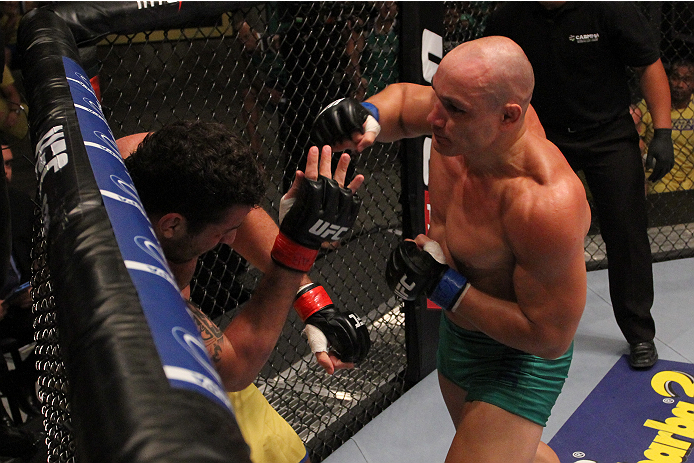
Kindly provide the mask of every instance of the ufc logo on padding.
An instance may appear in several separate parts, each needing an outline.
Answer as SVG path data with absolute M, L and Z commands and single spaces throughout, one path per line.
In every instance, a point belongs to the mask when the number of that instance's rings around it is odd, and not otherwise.
M 319 237 L 323 239 L 328 239 L 334 241 L 340 239 L 343 234 L 349 230 L 349 227 L 344 227 L 326 222 L 321 219 L 319 219 L 309 230 L 310 233 Z

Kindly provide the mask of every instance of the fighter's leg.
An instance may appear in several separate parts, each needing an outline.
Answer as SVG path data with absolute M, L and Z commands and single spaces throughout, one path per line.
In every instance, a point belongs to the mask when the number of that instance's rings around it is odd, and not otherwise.
M 541 444 L 542 426 L 490 404 L 482 402 L 465 402 L 466 391 L 439 374 L 439 383 L 444 400 L 456 427 L 456 432 L 445 463 L 506 463 L 510 461 L 533 463 L 558 462 L 550 448 L 543 444 L 543 448 L 537 448 Z

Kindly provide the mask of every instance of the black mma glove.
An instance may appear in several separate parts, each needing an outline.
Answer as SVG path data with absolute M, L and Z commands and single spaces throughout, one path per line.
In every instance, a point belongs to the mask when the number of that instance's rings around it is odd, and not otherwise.
M 653 170 L 648 180 L 654 182 L 659 180 L 665 176 L 674 166 L 674 150 L 671 136 L 672 130 L 663 128 L 654 129 L 654 135 L 648 147 L 646 165 Z
M 357 132 L 363 134 L 368 131 L 380 133 L 379 116 L 378 110 L 372 103 L 359 103 L 355 98 L 342 98 L 331 103 L 320 112 L 314 122 L 312 133 L 312 139 L 316 145 L 321 146 L 328 145 L 333 146 L 342 141 L 351 139 L 352 133 Z M 368 124 L 365 131 L 364 123 Z
M 288 199 L 283 196 L 280 206 L 280 230 L 271 252 L 272 259 L 278 264 L 290 269 L 306 273 L 312 266 L 322 242 L 339 240 L 354 224 L 362 201 L 348 188 L 341 188 L 336 181 L 319 175 L 318 180 L 314 181 L 304 177 L 297 197 Z
M 359 363 L 365 359 L 370 349 L 370 338 L 366 326 L 357 315 L 351 312 L 341 312 L 336 309 L 326 291 L 322 286 L 312 283 L 301 288 L 297 294 L 294 304 L 295 309 L 306 326 L 304 331 L 313 352 L 328 351 L 328 344 L 342 362 Z
M 386 275 L 386 281 L 397 297 L 405 301 L 413 301 L 423 294 L 447 311 L 455 311 L 470 285 L 465 277 L 448 266 L 440 246 L 434 240 L 427 243 L 421 250 L 414 241 L 404 241 L 392 252 L 387 264 Z

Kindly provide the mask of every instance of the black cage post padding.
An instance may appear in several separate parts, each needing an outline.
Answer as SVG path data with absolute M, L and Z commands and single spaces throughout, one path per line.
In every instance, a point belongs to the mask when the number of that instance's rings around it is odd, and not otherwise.
M 78 46 L 91 43 L 109 34 L 132 34 L 146 31 L 182 28 L 190 26 L 199 27 L 203 25 L 215 26 L 223 13 L 242 6 L 248 6 L 254 2 L 192 1 L 178 2 L 112 1 L 90 2 L 80 1 L 76 2 L 58 2 L 47 6 L 66 22 Z
M 402 29 L 409 32 L 402 35 L 401 49 L 402 81 L 425 85 L 431 84 L 425 78 L 425 71 L 423 63 L 423 33 L 427 31 L 436 35 L 442 40 L 443 30 L 443 4 L 439 2 L 401 2 Z M 436 368 L 436 351 L 438 343 L 438 326 L 441 314 L 439 310 L 429 310 L 424 297 L 417 301 L 405 303 L 407 360 L 406 381 L 413 386 Z M 427 145 L 424 137 L 403 140 L 402 148 L 404 161 L 402 174 L 403 220 L 403 235 L 407 238 L 413 238 L 420 234 L 426 234 L 425 212 L 426 208 L 425 196 L 427 187 L 424 183 L 424 150 Z M 427 52 L 428 60 L 437 63 L 441 57 Z
M 125 263 L 91 166 L 67 77 L 65 63 L 74 62 L 79 67 L 77 46 L 68 27 L 54 12 L 37 8 L 24 17 L 19 28 L 18 44 L 24 58 L 22 71 L 30 112 L 31 141 L 36 157 L 36 169 L 48 251 L 48 262 L 52 273 L 60 346 L 69 382 L 69 398 L 77 461 L 94 462 L 250 462 L 248 450 L 231 412 L 208 398 L 190 389 L 174 388 L 166 375 L 137 291 Z

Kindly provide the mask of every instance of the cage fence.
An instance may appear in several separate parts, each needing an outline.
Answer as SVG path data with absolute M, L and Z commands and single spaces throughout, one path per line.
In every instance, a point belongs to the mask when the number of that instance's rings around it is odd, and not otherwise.
M 254 5 L 227 14 L 211 27 L 107 37 L 95 48 L 103 109 L 116 138 L 132 133 L 154 130 L 173 120 L 202 118 L 224 123 L 243 134 L 265 164 L 269 187 L 263 207 L 276 219 L 280 199 L 304 161 L 312 122 L 323 107 L 340 96 L 354 96 L 362 99 L 397 80 L 397 5 L 384 9 L 368 2 L 283 2 Z M 317 365 L 301 333 L 304 324 L 292 312 L 275 351 L 255 383 L 273 406 L 294 428 L 309 448 L 312 461 L 320 461 L 405 391 L 404 318 L 384 281 L 385 259 L 401 238 L 400 163 L 397 144 L 379 145 L 354 156 L 355 172 L 368 174 L 360 193 L 364 203 L 355 227 L 337 246 L 323 249 L 309 277 L 324 285 L 337 307 L 357 313 L 369 326 L 372 342 L 369 358 L 356 369 L 328 376 Z M 200 259 L 190 297 L 221 326 L 230 321 L 236 310 L 252 293 L 261 274 L 226 245 L 221 245 Z M 370 32 L 380 14 L 379 27 L 389 27 L 385 40 Z M 378 73 L 379 83 L 369 77 Z
M 108 36 L 84 53 L 95 58 L 91 64 L 98 72 L 104 112 L 116 137 L 153 130 L 177 119 L 205 119 L 223 123 L 243 134 L 265 165 L 269 182 L 263 207 L 277 219 L 279 200 L 304 160 L 312 122 L 322 107 L 339 97 L 350 96 L 363 100 L 399 78 L 399 38 L 402 33 L 397 2 L 272 2 L 251 4 L 227 13 L 216 22 L 203 27 Z M 356 226 L 337 246 L 322 249 L 310 277 L 325 286 L 336 306 L 357 313 L 370 328 L 372 348 L 368 359 L 357 368 L 330 376 L 322 372 L 301 335 L 302 322 L 291 313 L 274 353 L 255 382 L 268 400 L 304 440 L 314 463 L 326 457 L 407 390 L 404 315 L 384 281 L 386 258 L 402 237 L 401 159 L 399 143 L 378 144 L 355 157 L 356 171 L 367 175 L 360 194 L 364 201 Z M 54 434 L 47 461 L 70 461 L 74 448 L 69 439 L 69 405 L 65 402 L 54 323 L 49 272 L 38 225 L 33 280 L 37 334 L 37 352 L 42 359 L 41 398 L 47 404 Z M 230 248 L 222 244 L 199 260 L 190 296 L 221 327 L 251 295 L 261 274 Z M 694 209 L 691 189 L 682 183 L 660 192 L 648 191 L 651 246 L 655 261 L 692 256 Z M 660 36 L 664 65 L 692 58 L 694 7 L 690 2 L 638 2 Z M 444 2 L 444 51 L 482 35 L 486 20 L 498 2 L 448 2 Z M 595 219 L 585 243 L 586 266 L 590 269 L 606 268 L 605 249 Z M 694 177 L 690 162 L 684 178 Z M 634 102 L 641 100 L 635 90 Z

